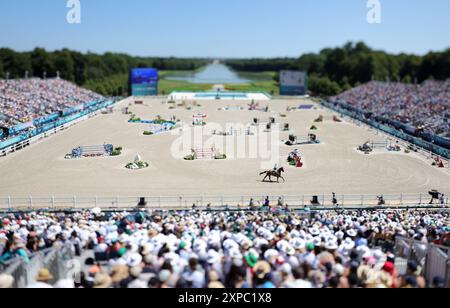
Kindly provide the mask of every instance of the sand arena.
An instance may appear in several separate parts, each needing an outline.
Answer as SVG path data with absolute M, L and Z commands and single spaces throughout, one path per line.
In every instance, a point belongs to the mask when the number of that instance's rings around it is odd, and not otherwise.
M 0 197 L 55 196 L 155 196 L 207 195 L 261 195 L 328 194 L 334 191 L 340 194 L 426 193 L 431 189 L 450 192 L 450 174 L 447 169 L 441 170 L 431 166 L 431 161 L 417 154 L 394 153 L 381 150 L 369 155 L 360 153 L 355 149 L 367 140 L 383 142 L 387 138 L 367 128 L 345 121 L 339 124 L 332 120 L 334 113 L 307 100 L 274 100 L 260 104 L 270 106 L 270 112 L 242 111 L 237 107 L 247 107 L 248 102 L 230 101 L 200 101 L 201 106 L 195 106 L 191 103 L 171 109 L 161 98 L 143 99 L 143 105 L 134 105 L 132 97 L 116 104 L 114 113 L 98 116 L 80 123 L 69 129 L 6 157 L 0 158 L 0 170 L 1 178 Z M 261 159 L 256 158 L 186 161 L 172 156 L 171 148 L 177 137 L 169 132 L 152 136 L 144 136 L 145 124 L 127 123 L 130 116 L 121 113 L 120 108 L 130 105 L 130 110 L 142 119 L 153 119 L 158 115 L 168 119 L 174 115 L 189 125 L 192 121 L 192 115 L 199 112 L 207 115 L 206 122 L 222 125 L 229 123 L 251 123 L 256 116 L 263 120 L 273 116 L 279 124 L 289 123 L 291 130 L 299 137 L 306 137 L 314 120 L 320 115 L 324 115 L 324 122 L 315 124 L 319 129 L 315 131 L 322 144 L 291 147 L 280 144 L 281 165 L 285 168 L 286 183 L 261 183 Z M 63 156 L 79 145 L 92 145 L 106 143 L 123 147 L 122 156 L 65 160 Z M 299 148 L 306 166 L 300 169 L 288 166 L 285 159 L 294 148 Z M 123 167 L 134 158 L 138 152 L 143 160 L 150 163 L 150 167 L 142 170 L 128 170 Z M 310 110 L 286 111 L 287 107 L 295 107 L 310 102 L 316 107 Z M 280 140 L 288 139 L 288 132 L 280 132 Z M 226 137 L 216 136 L 218 145 Z M 228 106 L 231 111 L 218 111 Z M 285 119 L 279 116 L 285 114 Z

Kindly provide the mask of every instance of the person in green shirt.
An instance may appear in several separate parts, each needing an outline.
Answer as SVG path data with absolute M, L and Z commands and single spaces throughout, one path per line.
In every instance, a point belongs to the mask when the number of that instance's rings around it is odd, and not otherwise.
M 6 244 L 5 248 L 2 255 L 0 257 L 0 262 L 5 262 L 13 259 L 17 257 L 18 257 L 22 258 L 24 262 L 28 264 L 30 261 L 28 254 L 24 246 L 19 243 L 12 241 L 8 241 Z

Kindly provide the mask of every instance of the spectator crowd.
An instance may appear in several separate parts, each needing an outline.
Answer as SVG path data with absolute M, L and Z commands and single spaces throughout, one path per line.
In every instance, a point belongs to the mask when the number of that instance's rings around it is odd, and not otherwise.
M 261 212 L 255 211 L 222 212 L 204 211 L 162 212 L 106 213 L 96 210 L 74 213 L 29 213 L 4 215 L 0 220 L 0 262 L 21 258 L 25 263 L 30 262 L 30 255 L 46 248 L 69 249 L 82 260 L 83 264 L 79 279 L 62 279 L 57 281 L 49 269 L 43 268 L 36 274 L 35 281 L 27 287 L 92 288 L 375 288 L 403 288 L 448 287 L 443 277 L 435 276 L 431 281 L 425 279 L 420 263 L 413 261 L 408 262 L 406 271 L 400 273 L 396 266 L 395 241 L 398 236 L 414 239 L 424 244 L 433 243 L 450 246 L 450 216 L 448 211 L 403 210 L 393 211 L 327 211 L 314 213 L 292 212 L 285 210 Z M 13 277 L 2 273 L 0 277 L 0 287 L 13 286 Z
M 58 78 L 52 79 L 41 79 L 33 78 L 31 79 L 9 80 L 0 80 L 0 127 L 4 127 L 8 128 L 17 124 L 25 123 L 39 117 L 51 114 L 55 112 L 61 111 L 66 108 L 76 106 L 80 104 L 100 99 L 103 97 L 91 91 L 84 89 L 64 80 Z
M 438 135 L 448 138 L 450 138 L 450 79 L 446 81 L 427 81 L 420 85 L 407 84 L 401 83 L 390 83 L 373 81 L 345 92 L 331 99 L 334 101 L 342 101 L 356 108 L 365 112 L 372 112 L 375 116 L 379 116 L 393 120 L 397 120 L 404 124 Z

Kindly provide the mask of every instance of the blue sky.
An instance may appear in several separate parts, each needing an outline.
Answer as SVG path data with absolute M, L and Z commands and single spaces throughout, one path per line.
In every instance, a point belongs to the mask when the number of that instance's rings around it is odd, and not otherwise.
M 450 47 L 450 0 L 380 0 L 382 7 L 382 24 L 367 24 L 367 0 L 137 0 L 81 0 L 81 24 L 68 24 L 66 20 L 66 0 L 0 0 L 0 46 L 23 51 L 32 49 L 38 46 L 53 50 L 65 47 L 81 51 L 103 52 L 110 51 L 146 56 L 249 57 L 298 56 L 307 52 L 316 52 L 325 47 L 342 46 L 345 42 L 362 40 L 372 47 L 396 53 L 402 52 L 423 54 L 431 50 L 440 50 Z

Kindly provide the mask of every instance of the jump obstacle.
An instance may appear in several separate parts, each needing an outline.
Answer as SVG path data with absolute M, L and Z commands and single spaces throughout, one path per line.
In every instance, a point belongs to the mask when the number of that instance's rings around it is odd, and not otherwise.
M 199 113 L 194 115 L 193 116 L 193 120 L 192 125 L 195 126 L 202 126 L 206 125 L 205 118 L 206 120 L 207 116 L 206 114 Z
M 167 123 L 161 124 L 150 124 L 149 130 L 153 135 L 163 133 L 171 130 L 174 125 L 168 122 Z
M 249 125 L 254 126 L 265 126 L 265 128 L 264 132 L 271 132 L 272 130 L 272 125 L 277 123 L 274 117 L 270 117 L 268 120 L 268 122 L 261 122 L 259 118 L 254 118 L 252 123 Z M 284 127 L 285 129 L 286 127 L 286 123 Z M 290 128 L 287 125 L 288 129 Z
M 114 110 L 112 106 L 110 106 L 105 108 L 100 112 L 103 114 L 110 114 L 114 113 Z
M 367 154 L 371 153 L 373 150 L 378 149 L 385 149 L 391 151 L 390 148 L 389 143 L 387 140 L 384 142 L 378 142 L 368 141 L 361 146 L 358 147 L 358 150 Z
M 297 137 L 293 135 L 291 135 L 290 134 L 289 139 L 285 144 L 289 146 L 305 145 L 320 144 L 320 140 L 318 140 L 316 135 L 314 134 L 309 134 L 306 139 L 300 139 Z
M 263 107 L 258 104 L 260 103 L 256 103 L 252 102 L 253 103 L 249 104 L 249 109 L 247 110 L 252 111 L 270 112 L 269 111 L 269 107 L 267 106 Z
M 198 148 L 192 149 L 192 154 L 193 152 L 194 159 L 204 160 L 209 159 L 214 159 L 216 154 L 216 150 L 215 147 L 211 147 L 213 148 Z
M 226 107 L 220 108 L 217 110 L 222 111 L 241 111 L 245 110 L 245 108 L 238 106 L 234 106 L 232 107 L 228 106 Z
M 212 133 L 213 136 L 240 136 L 244 135 L 246 136 L 250 136 L 254 135 L 254 132 L 252 132 L 251 127 L 249 127 L 244 130 L 239 130 L 231 128 L 230 130 L 226 131 L 221 131 L 213 130 Z
M 287 163 L 288 162 L 290 166 L 294 166 L 297 168 L 303 168 L 304 164 L 302 160 L 302 157 L 297 152 L 293 152 L 291 153 L 290 153 L 287 159 Z
M 387 149 L 389 145 L 388 141 L 384 141 L 386 142 L 372 142 L 370 143 L 372 148 L 373 149 L 377 149 L 375 148 L 382 149 Z
M 274 117 L 270 117 L 267 122 L 261 122 L 259 118 L 254 118 L 252 124 L 250 125 L 255 126 L 265 125 L 267 126 L 269 124 L 275 124 L 276 122 L 275 118 Z
M 176 124 L 177 123 L 173 121 L 157 120 L 142 120 L 138 119 L 140 120 L 129 120 L 129 123 L 150 124 L 149 129 L 148 131 L 152 133 L 152 135 L 163 133 L 171 130 Z
M 104 144 L 106 145 L 85 146 L 81 146 L 73 149 L 72 151 L 71 158 L 92 157 L 111 156 L 114 148 L 112 144 Z
M 438 156 L 434 158 L 434 165 L 438 167 L 439 168 L 445 168 L 445 164 L 443 159 L 439 156 Z
M 259 123 L 261 122 L 255 122 L 251 124 L 251 126 L 256 127 L 265 126 L 264 131 L 265 132 L 271 132 L 272 128 L 272 125 L 276 122 Z
M 309 110 L 314 108 L 314 105 L 308 104 L 304 104 L 300 105 L 297 109 L 302 110 Z

